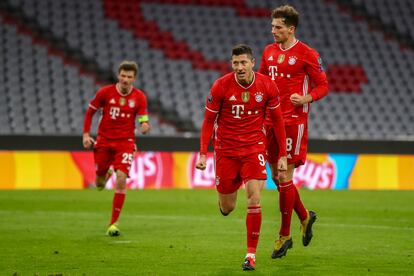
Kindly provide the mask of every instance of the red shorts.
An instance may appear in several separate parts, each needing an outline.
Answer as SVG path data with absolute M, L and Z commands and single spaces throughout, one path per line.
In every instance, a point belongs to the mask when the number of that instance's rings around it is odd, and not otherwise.
M 104 176 L 107 172 L 110 166 L 112 165 L 115 171 L 120 170 L 128 175 L 133 159 L 136 149 L 135 142 L 131 139 L 121 139 L 113 140 L 103 139 L 98 137 L 96 142 L 94 146 L 94 156 L 96 168 L 96 174 L 99 176 Z
M 238 190 L 242 184 L 252 179 L 265 180 L 267 179 L 266 168 L 266 156 L 264 152 L 259 152 L 240 157 L 236 156 L 223 156 L 219 154 L 215 154 L 216 182 L 216 187 L 218 192 L 222 194 L 229 194 Z
M 308 139 L 308 133 L 307 124 L 301 124 L 297 125 L 285 125 L 286 137 L 286 142 L 287 160 L 288 164 L 293 164 L 298 167 L 304 164 L 306 160 Z M 277 144 L 275 135 L 272 126 L 266 125 L 266 134 L 267 156 L 268 162 L 272 164 L 277 163 L 279 156 L 279 152 Z

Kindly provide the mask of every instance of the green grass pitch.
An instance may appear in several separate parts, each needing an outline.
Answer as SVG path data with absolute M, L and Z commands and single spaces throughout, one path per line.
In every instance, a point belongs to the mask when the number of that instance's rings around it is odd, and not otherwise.
M 257 254 L 257 266 L 255 272 L 242 272 L 241 266 L 245 253 L 245 191 L 240 189 L 236 210 L 228 217 L 222 217 L 217 208 L 217 198 L 215 190 L 152 190 L 128 191 L 123 212 L 120 218 L 121 237 L 111 237 L 104 235 L 110 215 L 113 191 L 80 190 L 76 191 L 0 191 L 0 275 L 232 275 L 236 274 L 275 275 L 414 275 L 414 191 L 300 191 L 305 205 L 317 212 L 318 219 L 314 226 L 314 238 L 308 247 L 302 247 L 297 217 L 293 213 L 292 224 L 293 247 L 283 259 L 272 260 L 270 256 L 279 225 L 278 196 L 276 191 L 265 190 L 262 197 L 263 217 L 262 229 Z

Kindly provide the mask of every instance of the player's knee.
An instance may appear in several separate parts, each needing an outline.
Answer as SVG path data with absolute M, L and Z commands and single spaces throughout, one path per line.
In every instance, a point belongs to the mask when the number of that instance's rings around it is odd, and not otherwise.
M 248 206 L 252 206 L 260 204 L 260 193 L 253 193 L 249 194 L 247 198 L 247 202 Z
M 220 211 L 223 216 L 228 216 L 229 215 L 231 211 L 229 212 L 224 212 L 220 207 L 219 209 Z
M 95 181 L 97 185 L 104 185 L 105 183 L 105 176 L 96 176 L 96 180 Z
M 116 179 L 117 190 L 118 189 L 125 189 L 126 185 L 126 183 L 127 175 L 123 172 L 119 170 L 117 170 Z
M 225 204 L 219 204 L 219 208 L 222 215 L 225 216 L 229 215 L 235 208 L 235 203 L 229 203 Z
M 286 176 L 280 176 L 279 179 L 278 183 L 283 183 L 288 182 L 292 179 L 290 177 Z

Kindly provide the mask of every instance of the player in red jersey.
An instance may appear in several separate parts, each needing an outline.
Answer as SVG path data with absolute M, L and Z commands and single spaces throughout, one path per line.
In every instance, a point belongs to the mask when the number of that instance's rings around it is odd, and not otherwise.
M 104 189 L 106 183 L 112 172 L 110 168 L 111 165 L 116 173 L 116 189 L 113 200 L 111 220 L 107 232 L 109 236 L 118 236 L 120 232 L 116 224 L 124 203 L 126 190 L 126 181 L 134 155 L 136 151 L 135 138 L 135 124 L 137 116 L 140 124 L 140 130 L 142 134 L 146 134 L 150 129 L 149 121 L 147 110 L 147 100 L 145 94 L 140 90 L 133 86 L 138 70 L 138 65 L 132 61 L 124 61 L 119 65 L 118 72 L 118 81 L 116 84 L 103 87 L 98 90 L 94 98 L 90 103 L 85 115 L 83 134 L 83 146 L 88 149 L 93 145 L 96 173 L 96 187 L 100 190 Z M 96 142 L 89 134 L 92 118 L 95 112 L 100 109 L 101 115 Z
M 239 45 L 233 48 L 231 61 L 234 72 L 221 77 L 214 83 L 206 102 L 205 118 L 202 127 L 200 141 L 200 155 L 195 167 L 202 170 L 206 169 L 206 159 L 207 149 L 214 130 L 214 141 L 216 180 L 219 202 L 219 209 L 225 217 L 235 208 L 238 188 L 244 183 L 246 188 L 247 202 L 246 228 L 247 232 L 247 255 L 242 266 L 243 270 L 255 270 L 255 255 L 261 227 L 261 219 L 260 194 L 266 179 L 266 158 L 265 147 L 266 139 L 264 131 L 264 121 L 267 110 L 271 117 L 275 131 L 278 135 L 278 141 L 280 148 L 285 149 L 285 134 L 282 116 L 279 105 L 279 93 L 276 85 L 268 77 L 253 71 L 254 60 L 251 48 L 246 45 Z M 286 154 L 282 149 L 277 169 L 282 172 L 287 169 Z
M 307 146 L 307 122 L 310 103 L 318 100 L 327 95 L 328 91 L 328 83 L 319 54 L 313 49 L 304 43 L 295 38 L 295 33 L 299 19 L 299 14 L 292 6 L 284 5 L 272 10 L 272 33 L 276 42 L 266 46 L 264 50 L 259 72 L 270 76 L 279 88 L 281 96 L 281 104 L 286 130 L 286 147 L 288 163 L 287 173 L 279 178 L 277 176 L 277 160 L 280 149 L 275 140 L 276 135 L 269 126 L 272 118 L 267 118 L 267 142 L 268 160 L 272 170 L 273 178 L 277 184 L 279 193 L 279 203 L 282 221 L 278 239 L 271 258 L 279 258 L 285 255 L 287 251 L 293 244 L 290 234 L 290 228 L 292 209 L 296 212 L 301 222 L 302 241 L 304 246 L 308 245 L 313 235 L 312 226 L 316 219 L 316 212 L 306 210 L 292 181 L 294 168 L 302 165 L 306 162 Z

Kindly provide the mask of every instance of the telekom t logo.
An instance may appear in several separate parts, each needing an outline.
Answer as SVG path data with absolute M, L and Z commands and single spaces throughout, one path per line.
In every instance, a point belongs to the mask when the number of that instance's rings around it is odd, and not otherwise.
M 269 76 L 273 79 L 271 80 L 275 80 L 275 76 L 277 75 L 277 66 L 269 66 L 268 72 L 269 70 Z
M 241 119 L 240 115 L 243 114 L 244 114 L 244 105 L 232 105 L 232 114 L 236 115 L 233 117 L 236 118 Z
M 109 113 L 112 119 L 116 119 L 117 115 L 118 117 L 120 113 L 120 108 L 118 107 L 111 107 Z

